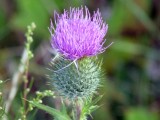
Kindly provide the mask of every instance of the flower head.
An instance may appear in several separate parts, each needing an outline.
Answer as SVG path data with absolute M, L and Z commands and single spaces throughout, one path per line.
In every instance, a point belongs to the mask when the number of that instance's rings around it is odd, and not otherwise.
M 53 49 L 54 49 L 68 59 L 72 60 L 76 60 L 82 58 L 86 56 L 93 56 L 103 52 L 106 49 L 103 47 L 104 41 L 104 37 L 107 33 L 108 25 L 103 22 L 101 15 L 98 9 L 96 12 L 95 10 L 92 17 L 87 7 L 83 8 L 84 7 L 79 8 L 72 8 L 71 7 L 69 11 L 64 10 L 64 13 L 60 15 L 56 13 L 56 19 L 55 21 L 56 27 L 54 27 L 51 21 L 51 28 L 50 30 L 52 39 L 51 42 Z

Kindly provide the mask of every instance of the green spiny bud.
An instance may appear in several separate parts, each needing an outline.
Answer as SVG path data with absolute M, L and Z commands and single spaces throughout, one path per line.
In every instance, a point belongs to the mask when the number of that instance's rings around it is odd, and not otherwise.
M 57 92 L 62 96 L 71 100 L 75 100 L 76 99 L 80 100 L 87 99 L 91 97 L 92 97 L 93 93 L 95 93 L 97 88 L 99 87 L 100 81 L 103 75 L 102 76 L 101 66 L 101 62 L 97 62 L 97 59 L 94 57 L 90 58 L 85 58 L 78 60 L 77 61 L 77 68 L 75 64 L 73 64 L 67 67 L 64 67 L 70 64 L 70 61 L 62 59 L 59 59 L 54 62 L 50 63 L 53 65 L 52 68 L 51 72 L 52 72 L 49 76 L 50 80 L 51 80 L 54 87 Z M 62 69 L 63 68 L 65 69 Z

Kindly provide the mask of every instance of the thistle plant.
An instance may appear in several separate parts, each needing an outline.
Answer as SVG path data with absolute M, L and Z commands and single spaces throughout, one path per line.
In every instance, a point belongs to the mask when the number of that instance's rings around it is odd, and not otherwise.
M 95 56 L 105 51 L 106 47 L 102 47 L 105 42 L 104 37 L 106 34 L 108 29 L 108 25 L 104 23 L 100 14 L 99 10 L 95 11 L 92 17 L 87 7 L 83 8 L 83 7 L 80 8 L 72 8 L 68 11 L 65 10 L 63 14 L 59 14 L 55 13 L 55 27 L 51 21 L 50 33 L 51 31 L 51 44 L 53 48 L 57 53 L 56 58 L 51 61 L 52 68 L 51 73 L 49 77 L 53 82 L 54 87 L 58 93 L 68 99 L 73 100 L 86 99 L 92 97 L 93 93 L 95 93 L 98 86 L 102 77 L 101 66 L 101 62 L 98 61 Z
M 55 24 L 51 23 L 50 31 L 51 35 L 51 44 L 53 49 L 56 53 L 55 57 L 51 62 L 50 73 L 48 77 L 51 81 L 51 83 L 54 87 L 55 91 L 64 99 L 68 99 L 72 104 L 76 104 L 74 115 L 73 119 L 79 119 L 83 120 L 87 118 L 82 116 L 86 113 L 82 113 L 84 104 L 92 99 L 93 96 L 99 86 L 103 78 L 103 73 L 101 69 L 102 62 L 98 60 L 97 55 L 105 51 L 112 43 L 108 47 L 104 47 L 105 40 L 104 38 L 106 34 L 108 29 L 108 25 L 102 20 L 101 14 L 98 10 L 94 12 L 92 17 L 87 7 L 82 8 L 70 8 L 69 12 L 65 9 L 63 14 L 55 13 Z
M 55 13 L 55 21 L 53 24 L 51 20 L 51 26 L 49 30 L 51 34 L 51 45 L 56 54 L 54 58 L 50 62 L 49 74 L 47 75 L 50 80 L 51 85 L 54 89 L 54 96 L 61 96 L 62 109 L 58 110 L 42 104 L 35 99 L 31 101 L 29 101 L 32 107 L 35 106 L 53 115 L 56 120 L 87 120 L 87 115 L 90 115 L 92 111 L 93 111 L 99 107 L 96 104 L 102 96 L 97 97 L 95 100 L 92 100 L 94 94 L 97 93 L 97 88 L 102 85 L 100 84 L 103 78 L 104 79 L 103 73 L 101 68 L 102 62 L 98 60 L 98 54 L 103 53 L 112 43 L 108 46 L 104 47 L 105 40 L 104 38 L 106 34 L 108 29 L 108 25 L 102 20 L 101 14 L 98 10 L 94 12 L 92 17 L 87 7 L 83 7 L 79 8 L 70 8 L 70 10 L 64 10 L 64 13 L 62 14 Z M 67 101 L 72 107 L 72 113 L 68 114 L 65 102 Z

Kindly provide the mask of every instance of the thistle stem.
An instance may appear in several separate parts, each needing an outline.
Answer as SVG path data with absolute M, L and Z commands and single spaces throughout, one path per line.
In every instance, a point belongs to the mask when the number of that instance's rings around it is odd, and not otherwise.
M 75 120 L 80 120 L 81 113 L 82 107 L 77 101 L 73 106 L 74 112 L 74 116 Z

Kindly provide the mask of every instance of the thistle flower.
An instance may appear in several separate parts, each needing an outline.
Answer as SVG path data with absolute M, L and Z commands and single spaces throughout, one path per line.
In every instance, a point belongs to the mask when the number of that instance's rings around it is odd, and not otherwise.
M 107 33 L 108 25 L 103 22 L 99 10 L 93 13 L 93 16 L 91 16 L 87 7 L 82 8 L 72 8 L 68 11 L 64 11 L 64 13 L 60 15 L 56 13 L 55 16 L 56 19 L 55 22 L 56 27 L 53 26 L 52 21 L 50 30 L 52 39 L 51 40 L 51 44 L 54 50 L 55 50 L 66 59 L 61 59 L 61 57 L 57 58 L 55 57 L 51 62 L 51 74 L 48 76 L 52 82 L 55 89 L 60 95 L 71 100 L 79 99 L 81 100 L 91 98 L 94 93 L 96 93 L 96 89 L 100 86 L 100 81 L 103 77 L 101 69 L 101 62 L 97 62 L 96 56 L 96 55 L 101 53 L 112 44 L 106 47 L 103 47 L 104 41 L 105 43 L 104 37 Z M 75 62 L 75 65 L 71 64 Z
M 83 7 L 80 8 L 72 8 L 71 7 L 69 11 L 64 10 L 64 13 L 60 15 L 60 14 L 55 13 L 55 15 L 56 21 L 55 19 L 56 29 L 53 25 L 51 21 L 51 25 L 50 30 L 52 39 L 51 42 L 52 47 L 59 53 L 69 60 L 77 60 L 86 56 L 94 56 L 98 54 L 103 52 L 107 47 L 103 47 L 104 41 L 105 43 L 104 37 L 107 33 L 108 25 L 104 23 L 103 22 L 101 15 L 98 9 L 96 12 L 95 10 L 92 17 L 87 7 L 83 8 Z

